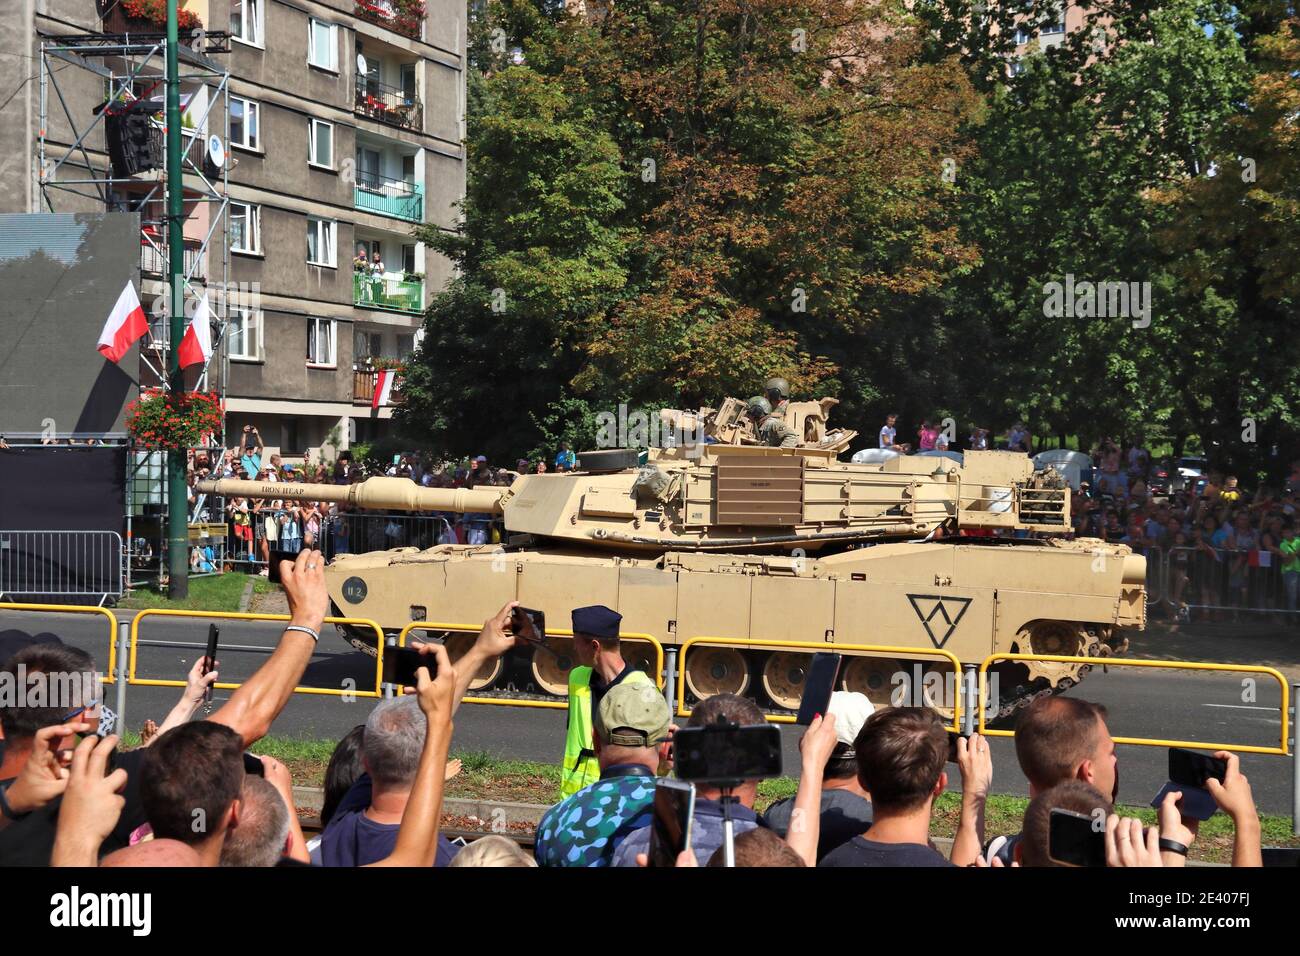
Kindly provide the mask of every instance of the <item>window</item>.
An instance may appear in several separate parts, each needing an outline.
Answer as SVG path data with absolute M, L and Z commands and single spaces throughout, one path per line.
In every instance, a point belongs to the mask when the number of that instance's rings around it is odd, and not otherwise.
M 378 188 L 380 184 L 381 157 L 379 152 L 375 150 L 358 146 L 356 150 L 356 176 L 358 184 L 374 188 Z
M 309 119 L 309 164 L 333 169 L 333 124 L 317 119 Z
M 369 359 L 382 356 L 382 334 L 376 332 L 354 331 L 354 350 L 356 363 L 365 364 Z
M 332 366 L 336 364 L 335 340 L 336 320 L 312 318 L 308 320 L 308 328 L 307 361 L 308 365 Z
M 230 144 L 253 150 L 260 150 L 260 108 L 258 103 L 240 97 L 230 96 Z
M 403 361 L 407 361 L 413 356 L 415 349 L 415 338 L 414 333 L 397 333 L 397 344 L 398 358 Z
M 308 64 L 324 69 L 337 72 L 337 25 L 313 19 L 309 19 L 309 39 Z
M 228 354 L 232 360 L 258 360 L 261 354 L 261 318 L 260 313 L 244 308 L 231 308 L 226 325 L 226 335 Z
M 409 274 L 417 272 L 416 265 L 416 248 L 415 244 L 403 244 L 402 249 L 403 272 Z
M 263 46 L 263 0 L 231 0 L 230 11 L 230 32 L 232 37 L 245 43 L 259 47 Z
M 309 218 L 307 222 L 308 226 L 308 254 L 307 261 L 312 264 L 328 266 L 332 267 L 336 265 L 335 252 L 335 235 L 336 225 L 335 221 Z
M 238 252 L 260 254 L 260 207 L 245 203 L 231 202 L 229 206 L 231 251 Z
M 400 76 L 400 83 L 403 95 L 407 102 L 413 101 L 416 97 L 416 64 L 412 63 L 404 63 L 399 66 Z

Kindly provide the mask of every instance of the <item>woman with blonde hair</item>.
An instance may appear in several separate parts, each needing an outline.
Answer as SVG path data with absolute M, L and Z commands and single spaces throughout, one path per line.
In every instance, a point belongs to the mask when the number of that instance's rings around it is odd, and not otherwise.
M 501 835 L 488 835 L 477 840 L 460 850 L 448 866 L 455 867 L 537 867 L 536 861 L 515 842 Z

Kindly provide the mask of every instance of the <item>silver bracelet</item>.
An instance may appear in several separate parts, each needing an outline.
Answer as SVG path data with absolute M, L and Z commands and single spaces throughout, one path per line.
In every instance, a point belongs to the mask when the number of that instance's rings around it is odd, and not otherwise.
M 309 634 L 317 644 L 319 643 L 320 635 L 317 631 L 307 626 L 290 624 L 285 627 L 285 631 L 297 631 Z

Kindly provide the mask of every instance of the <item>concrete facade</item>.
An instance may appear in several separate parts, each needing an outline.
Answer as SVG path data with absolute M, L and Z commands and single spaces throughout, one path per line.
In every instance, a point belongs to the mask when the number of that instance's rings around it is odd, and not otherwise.
M 247 12 L 260 28 L 211 59 L 229 69 L 232 119 L 238 119 L 234 96 L 256 104 L 258 133 L 255 149 L 228 141 L 230 200 L 255 206 L 260 240 L 253 251 L 230 251 L 230 285 L 255 290 L 250 338 L 260 345 L 224 356 L 229 434 L 237 434 L 247 418 L 261 428 L 265 441 L 293 459 L 320 446 L 335 427 L 342 445 L 381 434 L 391 409 L 372 414 L 366 384 L 367 356 L 398 359 L 413 347 L 428 297 L 451 277 L 451 264 L 417 244 L 411 234 L 420 222 L 451 230 L 465 186 L 464 136 L 466 20 L 465 0 L 429 0 L 420 40 L 356 16 L 363 8 L 352 0 L 182 0 L 208 29 L 235 32 L 236 20 Z M 0 212 L 46 212 L 38 185 L 39 56 L 41 37 L 122 29 L 101 18 L 95 0 L 11 0 L 0 14 L 5 36 L 27 38 L 33 57 L 0 57 L 0 89 L 19 91 L 0 111 Z M 103 79 L 70 65 L 60 70 L 59 85 L 80 125 L 104 96 Z M 308 231 L 312 219 L 326 222 L 333 235 L 332 264 L 308 262 Z M 353 260 L 360 244 L 382 255 L 384 279 L 354 281 Z M 309 326 L 332 322 L 332 355 L 316 363 L 309 354 Z M 56 101 L 51 101 L 48 140 L 69 145 L 75 136 Z M 311 121 L 333 146 L 323 165 L 309 163 Z M 59 193 L 56 212 L 104 209 L 101 202 Z M 107 165 L 103 134 L 98 128 L 85 142 L 91 163 L 102 169 Z M 222 248 L 215 242 L 209 246 L 203 275 L 222 276 Z M 201 209 L 186 224 L 187 246 L 204 234 Z M 207 132 L 225 133 L 225 114 L 214 109 Z M 82 176 L 70 162 L 58 174 L 65 179 Z M 318 64 L 310 63 L 313 32 L 319 41 Z M 368 7 L 386 9 L 387 0 L 365 0 Z M 142 300 L 152 288 L 142 277 Z

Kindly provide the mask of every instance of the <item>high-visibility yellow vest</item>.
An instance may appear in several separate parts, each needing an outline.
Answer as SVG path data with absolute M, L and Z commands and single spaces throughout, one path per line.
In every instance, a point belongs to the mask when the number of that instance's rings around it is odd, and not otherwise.
M 590 685 L 593 667 L 575 666 L 569 671 L 568 686 L 568 720 L 563 761 L 560 799 L 565 799 L 600 779 L 600 768 L 593 749 L 593 726 L 592 697 Z M 624 680 L 625 683 L 651 683 L 649 676 L 641 670 L 632 670 Z

